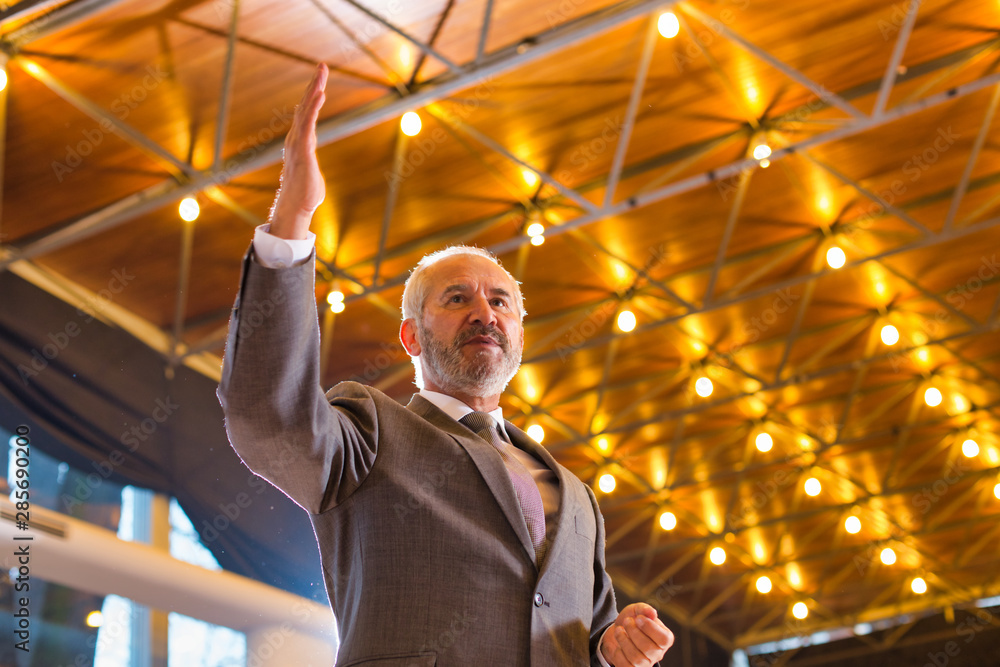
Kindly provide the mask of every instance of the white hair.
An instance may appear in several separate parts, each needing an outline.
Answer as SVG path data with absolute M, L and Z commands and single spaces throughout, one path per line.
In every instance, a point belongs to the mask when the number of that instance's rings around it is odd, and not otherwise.
M 413 269 L 405 284 L 402 299 L 402 319 L 412 319 L 420 323 L 424 306 L 430 287 L 426 280 L 426 271 L 428 267 L 445 258 L 458 255 L 471 255 L 486 258 L 502 269 L 514 285 L 516 306 L 522 322 L 526 313 L 524 307 L 520 284 L 502 265 L 494 254 L 484 249 L 472 246 L 459 245 L 448 247 L 424 256 Z

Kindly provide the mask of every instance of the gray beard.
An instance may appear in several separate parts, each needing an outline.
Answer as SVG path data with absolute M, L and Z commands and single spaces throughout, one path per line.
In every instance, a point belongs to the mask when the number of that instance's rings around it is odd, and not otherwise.
M 418 332 L 422 348 L 420 359 L 424 369 L 430 369 L 446 393 L 453 392 L 479 397 L 493 396 L 501 393 L 520 368 L 520 351 L 512 349 L 510 339 L 496 327 L 476 326 L 459 334 L 451 345 L 447 345 L 432 334 L 430 330 L 418 325 Z M 486 350 L 481 350 L 468 360 L 464 357 L 461 347 L 469 340 L 477 336 L 489 336 L 498 343 L 502 354 L 499 363 L 494 362 L 492 354 Z

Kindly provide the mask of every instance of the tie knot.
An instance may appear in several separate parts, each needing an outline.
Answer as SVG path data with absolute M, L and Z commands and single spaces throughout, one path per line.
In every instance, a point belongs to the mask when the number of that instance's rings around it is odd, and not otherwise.
M 472 412 L 460 418 L 459 422 L 466 426 L 478 434 L 484 431 L 496 432 L 496 422 L 490 414 L 483 412 Z

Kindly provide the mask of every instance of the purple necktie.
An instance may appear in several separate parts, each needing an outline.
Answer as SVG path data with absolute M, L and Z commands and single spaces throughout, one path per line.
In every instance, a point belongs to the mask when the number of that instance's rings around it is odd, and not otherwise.
M 501 438 L 496 422 L 490 414 L 482 412 L 473 412 L 462 417 L 459 421 L 493 446 L 499 453 L 509 474 L 518 502 L 522 511 L 535 552 L 537 563 L 541 564 L 545 548 L 545 519 L 543 503 L 537 486 L 528 469 L 508 450 L 508 443 Z

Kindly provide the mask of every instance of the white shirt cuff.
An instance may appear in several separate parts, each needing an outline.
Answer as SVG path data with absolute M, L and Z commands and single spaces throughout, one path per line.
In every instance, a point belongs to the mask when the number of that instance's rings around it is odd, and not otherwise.
M 312 232 L 307 232 L 307 238 L 302 240 L 291 240 L 278 237 L 269 233 L 270 224 L 266 223 L 256 228 L 253 240 L 254 255 L 258 263 L 269 269 L 280 269 L 301 264 L 309 258 L 315 246 L 316 235 Z
M 614 627 L 613 624 L 605 630 L 600 639 L 598 644 L 597 655 L 599 662 L 602 667 L 612 667 L 605 659 L 602 652 L 601 648 L 604 638 L 608 631 Z

